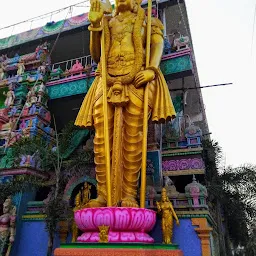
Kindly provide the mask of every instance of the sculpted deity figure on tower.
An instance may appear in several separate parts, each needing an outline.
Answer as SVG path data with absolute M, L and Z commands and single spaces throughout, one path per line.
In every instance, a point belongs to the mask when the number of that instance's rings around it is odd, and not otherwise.
M 8 92 L 6 93 L 4 90 L 3 95 L 6 96 L 5 102 L 4 103 L 7 108 L 11 107 L 14 103 L 15 97 L 14 88 L 12 84 L 10 84 L 8 88 L 9 88 Z
M 151 25 L 147 26 L 148 19 L 141 5 L 141 0 L 116 0 L 114 14 L 103 15 L 107 12 L 100 0 L 92 0 L 89 14 L 90 26 L 90 51 L 93 59 L 98 65 L 95 79 L 83 102 L 75 122 L 77 126 L 95 129 L 94 146 L 98 197 L 88 203 L 86 207 L 107 207 L 107 197 L 110 193 L 107 188 L 108 178 L 106 174 L 107 154 L 109 154 L 110 169 L 111 197 L 112 206 L 133 207 L 139 207 L 136 199 L 142 161 L 142 148 L 143 134 L 144 98 L 145 89 L 147 86 L 148 98 L 148 112 L 146 116 L 156 122 L 161 122 L 175 117 L 175 112 L 166 82 L 159 68 L 163 47 L 163 26 L 160 20 L 150 17 Z M 150 45 L 150 55 L 146 51 L 147 41 Z M 147 27 L 150 27 L 151 34 L 147 33 Z M 145 65 L 147 57 L 149 64 Z M 109 138 L 103 135 L 107 132 Z M 107 126 L 104 125 L 107 119 Z
M 16 208 L 12 203 L 12 201 L 10 197 L 9 197 L 4 201 L 3 206 L 3 213 L 0 217 L 0 255 L 1 255 L 5 256 L 10 255 L 11 248 L 15 238 L 15 234 Z

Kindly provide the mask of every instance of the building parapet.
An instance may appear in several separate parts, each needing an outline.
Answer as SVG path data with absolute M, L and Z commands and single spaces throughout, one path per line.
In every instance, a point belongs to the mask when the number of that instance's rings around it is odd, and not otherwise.
M 94 79 L 95 75 L 95 66 L 89 56 L 82 57 L 53 64 L 54 69 L 52 71 L 50 81 L 46 85 L 49 91 L 49 95 L 50 99 L 55 99 L 74 95 L 86 93 L 89 89 Z M 191 52 L 188 48 L 186 50 L 169 54 L 162 57 L 162 61 L 160 67 L 162 71 L 165 76 L 185 71 L 192 70 L 191 56 Z M 80 66 L 80 64 L 84 67 L 78 73 L 71 73 L 70 71 L 74 65 Z M 92 68 L 90 73 L 86 72 L 86 68 L 90 64 Z M 73 65 L 71 68 L 71 63 L 75 63 Z M 62 64 L 63 68 L 60 68 Z M 81 63 L 83 61 L 83 66 Z M 67 68 L 67 70 L 64 69 Z

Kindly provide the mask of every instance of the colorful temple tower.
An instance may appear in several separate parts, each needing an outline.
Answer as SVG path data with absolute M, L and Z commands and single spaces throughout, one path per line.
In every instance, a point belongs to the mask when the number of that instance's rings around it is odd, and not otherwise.
M 163 75 L 166 81 L 177 117 L 160 124 L 148 121 L 148 127 L 145 178 L 146 184 L 144 189 L 145 197 L 138 191 L 135 201 L 144 207 L 137 208 L 134 201 L 123 204 L 119 201 L 114 205 L 104 205 L 100 208 L 96 207 L 88 208 L 88 202 L 99 195 L 99 179 L 96 174 L 93 149 L 98 137 L 88 129 L 77 129 L 73 131 L 66 149 L 61 158 L 68 163 L 81 151 L 86 152 L 88 160 L 81 170 L 73 173 L 62 168 L 68 178 L 64 185 L 61 199 L 72 213 L 71 216 L 59 216 L 53 241 L 54 255 L 141 255 L 210 256 L 219 255 L 216 221 L 207 201 L 208 195 L 205 183 L 205 167 L 202 140 L 208 138 L 209 133 L 199 82 L 185 5 L 183 1 L 161 1 L 153 2 L 152 13 L 152 33 L 159 34 L 163 37 L 163 48 L 160 53 L 160 71 L 151 63 L 148 69 L 157 73 L 156 77 Z M 90 35 L 94 30 L 88 19 L 88 12 L 81 15 L 57 22 L 49 23 L 42 27 L 8 38 L 0 39 L 0 110 L 0 172 L 1 184 L 7 184 L 27 176 L 38 178 L 46 186 L 14 195 L 10 193 L 11 198 L 0 198 L 4 207 L 1 219 L 8 215 L 8 223 L 3 228 L 8 231 L 1 241 L 1 255 L 23 256 L 28 255 L 42 256 L 47 254 L 49 237 L 46 229 L 48 216 L 46 209 L 55 188 L 56 178 L 54 172 L 45 172 L 36 151 L 26 155 L 15 155 L 13 148 L 16 142 L 25 138 L 41 138 L 51 149 L 58 150 L 56 135 L 71 121 L 75 121 L 85 96 L 90 94 L 104 67 L 97 67 L 97 56 L 91 56 L 89 47 Z M 142 15 L 148 7 L 147 1 L 142 1 L 141 6 Z M 118 105 L 115 92 L 111 97 L 112 102 Z M 120 146 L 130 145 L 128 140 Z M 30 48 L 35 50 L 31 53 L 27 53 Z M 107 4 L 103 9 L 108 13 Z

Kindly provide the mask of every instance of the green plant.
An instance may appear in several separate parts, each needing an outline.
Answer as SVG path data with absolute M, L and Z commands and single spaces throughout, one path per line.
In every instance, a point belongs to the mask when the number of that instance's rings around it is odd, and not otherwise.
M 25 155 L 34 155 L 39 163 L 40 170 L 49 174 L 51 178 L 52 190 L 48 197 L 48 202 L 45 207 L 46 219 L 46 228 L 49 234 L 48 250 L 47 255 L 51 255 L 52 253 L 54 235 L 57 230 L 58 224 L 60 220 L 70 218 L 70 210 L 68 207 L 67 203 L 62 200 L 65 186 L 71 176 L 83 173 L 85 175 L 87 175 L 90 169 L 86 168 L 86 164 L 91 163 L 91 159 L 93 158 L 93 153 L 86 152 L 82 150 L 73 151 L 74 145 L 73 145 L 71 154 L 68 154 L 70 145 L 72 145 L 72 140 L 74 136 L 80 129 L 74 126 L 73 122 L 69 122 L 60 133 L 56 133 L 55 139 L 49 143 L 44 140 L 37 137 L 29 138 L 31 137 L 26 137 L 22 138 L 14 144 L 12 148 L 16 159 L 15 162 L 15 167 L 19 166 L 21 156 Z M 32 176 L 27 176 L 21 181 L 19 176 L 8 183 L 0 185 L 0 197 L 3 201 L 9 194 L 13 195 L 20 192 L 30 191 L 33 186 L 34 190 L 43 186 L 47 186 L 47 182 Z
M 31 191 L 31 188 L 36 189 L 42 187 L 43 181 L 44 183 L 43 179 L 37 177 L 25 175 L 15 176 L 11 181 L 4 183 L 0 185 L 0 202 L 3 203 L 6 198 L 11 195 L 14 196 L 15 194 L 28 192 Z
M 222 247 L 222 255 L 231 255 L 231 251 L 229 243 L 225 237 L 223 237 L 222 226 L 222 217 L 224 217 L 226 228 L 228 231 L 228 235 L 234 247 L 244 246 L 248 243 L 249 237 L 249 230 L 256 217 L 256 190 L 255 186 L 256 178 L 256 166 L 252 165 L 243 165 L 236 168 L 230 167 L 224 168 L 221 166 L 222 160 L 222 151 L 217 142 L 208 141 L 204 141 L 204 155 L 206 167 L 206 182 L 211 202 L 217 210 L 217 219 L 218 231 L 220 238 L 220 243 Z

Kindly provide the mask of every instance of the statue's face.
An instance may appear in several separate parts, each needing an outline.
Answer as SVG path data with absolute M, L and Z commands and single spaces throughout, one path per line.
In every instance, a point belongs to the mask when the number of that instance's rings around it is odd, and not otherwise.
M 118 12 L 131 11 L 133 10 L 134 6 L 134 0 L 116 0 L 116 8 Z
M 167 197 L 166 193 L 162 193 L 162 194 L 161 198 L 163 202 L 167 201 Z
M 3 212 L 4 214 L 8 213 L 10 209 L 9 204 L 3 204 Z

